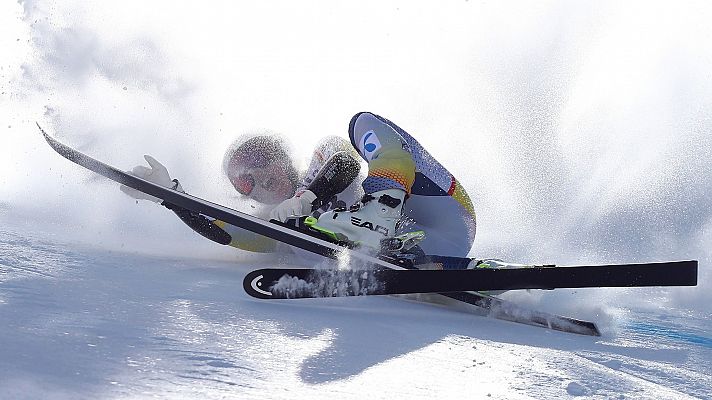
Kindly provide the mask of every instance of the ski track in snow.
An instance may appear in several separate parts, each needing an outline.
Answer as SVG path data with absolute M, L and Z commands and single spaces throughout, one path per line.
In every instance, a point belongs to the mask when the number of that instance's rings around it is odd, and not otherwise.
M 0 398 L 267 398 L 405 398 L 454 397 L 507 399 L 580 397 L 595 398 L 675 399 L 712 397 L 712 351 L 704 330 L 710 323 L 693 320 L 702 328 L 692 333 L 666 316 L 645 314 L 640 321 L 632 321 L 615 336 L 592 338 L 561 333 L 489 319 L 437 305 L 390 297 L 265 301 L 250 298 L 241 290 L 241 279 L 255 265 L 176 260 L 84 248 L 23 234 L 0 232 L 0 320 L 4 321 L 0 333 Z

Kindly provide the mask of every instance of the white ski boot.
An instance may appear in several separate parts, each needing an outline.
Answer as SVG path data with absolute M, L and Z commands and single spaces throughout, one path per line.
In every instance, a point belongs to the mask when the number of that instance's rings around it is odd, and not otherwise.
M 381 251 L 381 240 L 396 237 L 396 226 L 401 217 L 406 192 L 399 189 L 388 189 L 363 196 L 361 202 L 354 205 L 349 209 L 338 209 L 326 212 L 319 217 L 317 222 L 312 227 L 323 232 L 329 232 L 335 235 L 343 235 L 351 241 L 362 247 L 366 246 L 376 251 Z

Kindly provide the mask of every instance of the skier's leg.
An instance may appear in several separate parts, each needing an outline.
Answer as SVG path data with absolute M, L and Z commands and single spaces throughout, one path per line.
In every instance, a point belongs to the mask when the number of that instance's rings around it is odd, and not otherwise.
M 362 183 L 365 194 L 359 206 L 348 211 L 335 211 L 322 214 L 319 218 L 318 225 L 321 229 L 344 235 L 351 241 L 358 242 L 377 251 L 381 249 L 381 239 L 394 237 L 397 233 L 397 225 L 401 219 L 405 200 L 415 180 L 415 164 L 407 143 L 393 128 L 377 119 L 371 114 L 363 113 L 364 119 L 353 118 L 349 132 L 354 132 L 353 126 L 357 126 L 358 136 L 351 135 L 352 143 L 359 153 L 368 163 L 369 169 L 367 178 Z
M 399 189 L 410 193 L 415 180 L 416 166 L 409 144 L 393 125 L 389 124 L 374 114 L 363 112 L 353 117 L 349 126 L 349 133 L 352 144 L 362 157 L 368 164 L 368 175 L 363 184 L 364 192 L 368 194 L 387 189 Z
M 428 254 L 433 254 L 465 257 L 469 251 L 474 240 L 476 228 L 476 219 L 474 210 L 468 194 L 450 172 L 433 157 L 409 134 L 389 120 L 368 112 L 357 113 L 352 119 L 349 128 L 349 133 L 352 144 L 363 158 L 368 162 L 369 169 L 367 178 L 363 183 L 364 190 L 367 194 L 386 189 L 401 189 L 410 194 L 403 209 L 406 222 L 401 224 L 400 231 L 424 230 L 427 238 L 419 245 Z
M 366 195 L 361 208 L 350 212 L 335 212 L 319 216 L 319 227 L 343 234 L 353 241 L 361 241 L 371 247 L 379 248 L 380 239 L 399 233 L 420 230 L 426 231 L 426 239 L 419 244 L 426 253 L 455 256 L 466 256 L 474 241 L 476 221 L 472 204 L 466 192 L 453 176 L 415 140 L 408 133 L 384 118 L 368 112 L 361 112 L 353 117 L 349 126 L 349 133 L 352 145 L 368 163 L 368 175 L 362 184 Z M 396 232 L 396 221 L 404 219 Z

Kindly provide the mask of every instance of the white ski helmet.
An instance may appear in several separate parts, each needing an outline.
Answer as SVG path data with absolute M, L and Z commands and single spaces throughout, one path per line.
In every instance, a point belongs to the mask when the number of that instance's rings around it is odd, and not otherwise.
M 269 131 L 263 131 L 256 134 L 247 134 L 238 138 L 228 147 L 223 160 L 223 170 L 229 180 L 236 190 L 243 195 L 250 196 L 255 186 L 254 171 L 265 168 L 277 162 L 284 171 L 296 192 L 298 181 L 298 174 L 290 156 L 291 147 L 283 136 Z

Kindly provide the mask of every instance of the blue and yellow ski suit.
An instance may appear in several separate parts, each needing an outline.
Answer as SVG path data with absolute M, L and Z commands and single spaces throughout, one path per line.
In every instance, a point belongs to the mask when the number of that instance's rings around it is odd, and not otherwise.
M 461 257 L 466 257 L 474 241 L 476 229 L 476 217 L 472 203 L 466 191 L 453 175 L 424 149 L 412 136 L 389 120 L 369 112 L 361 112 L 352 117 L 348 130 L 351 144 L 336 136 L 328 137 L 321 142 L 315 151 L 310 165 L 301 181 L 299 190 L 306 188 L 331 156 L 338 151 L 349 151 L 355 158 L 359 155 L 368 164 L 368 174 L 360 185 L 357 180 L 318 209 L 311 214 L 317 217 L 323 212 L 355 203 L 362 195 L 393 188 L 401 189 L 409 193 L 403 209 L 403 221 L 399 226 L 400 232 L 423 230 L 427 237 L 419 244 L 425 254 Z M 288 251 L 286 246 L 273 240 L 205 216 L 189 214 L 174 207 L 174 211 L 193 229 L 216 242 L 255 252 Z

